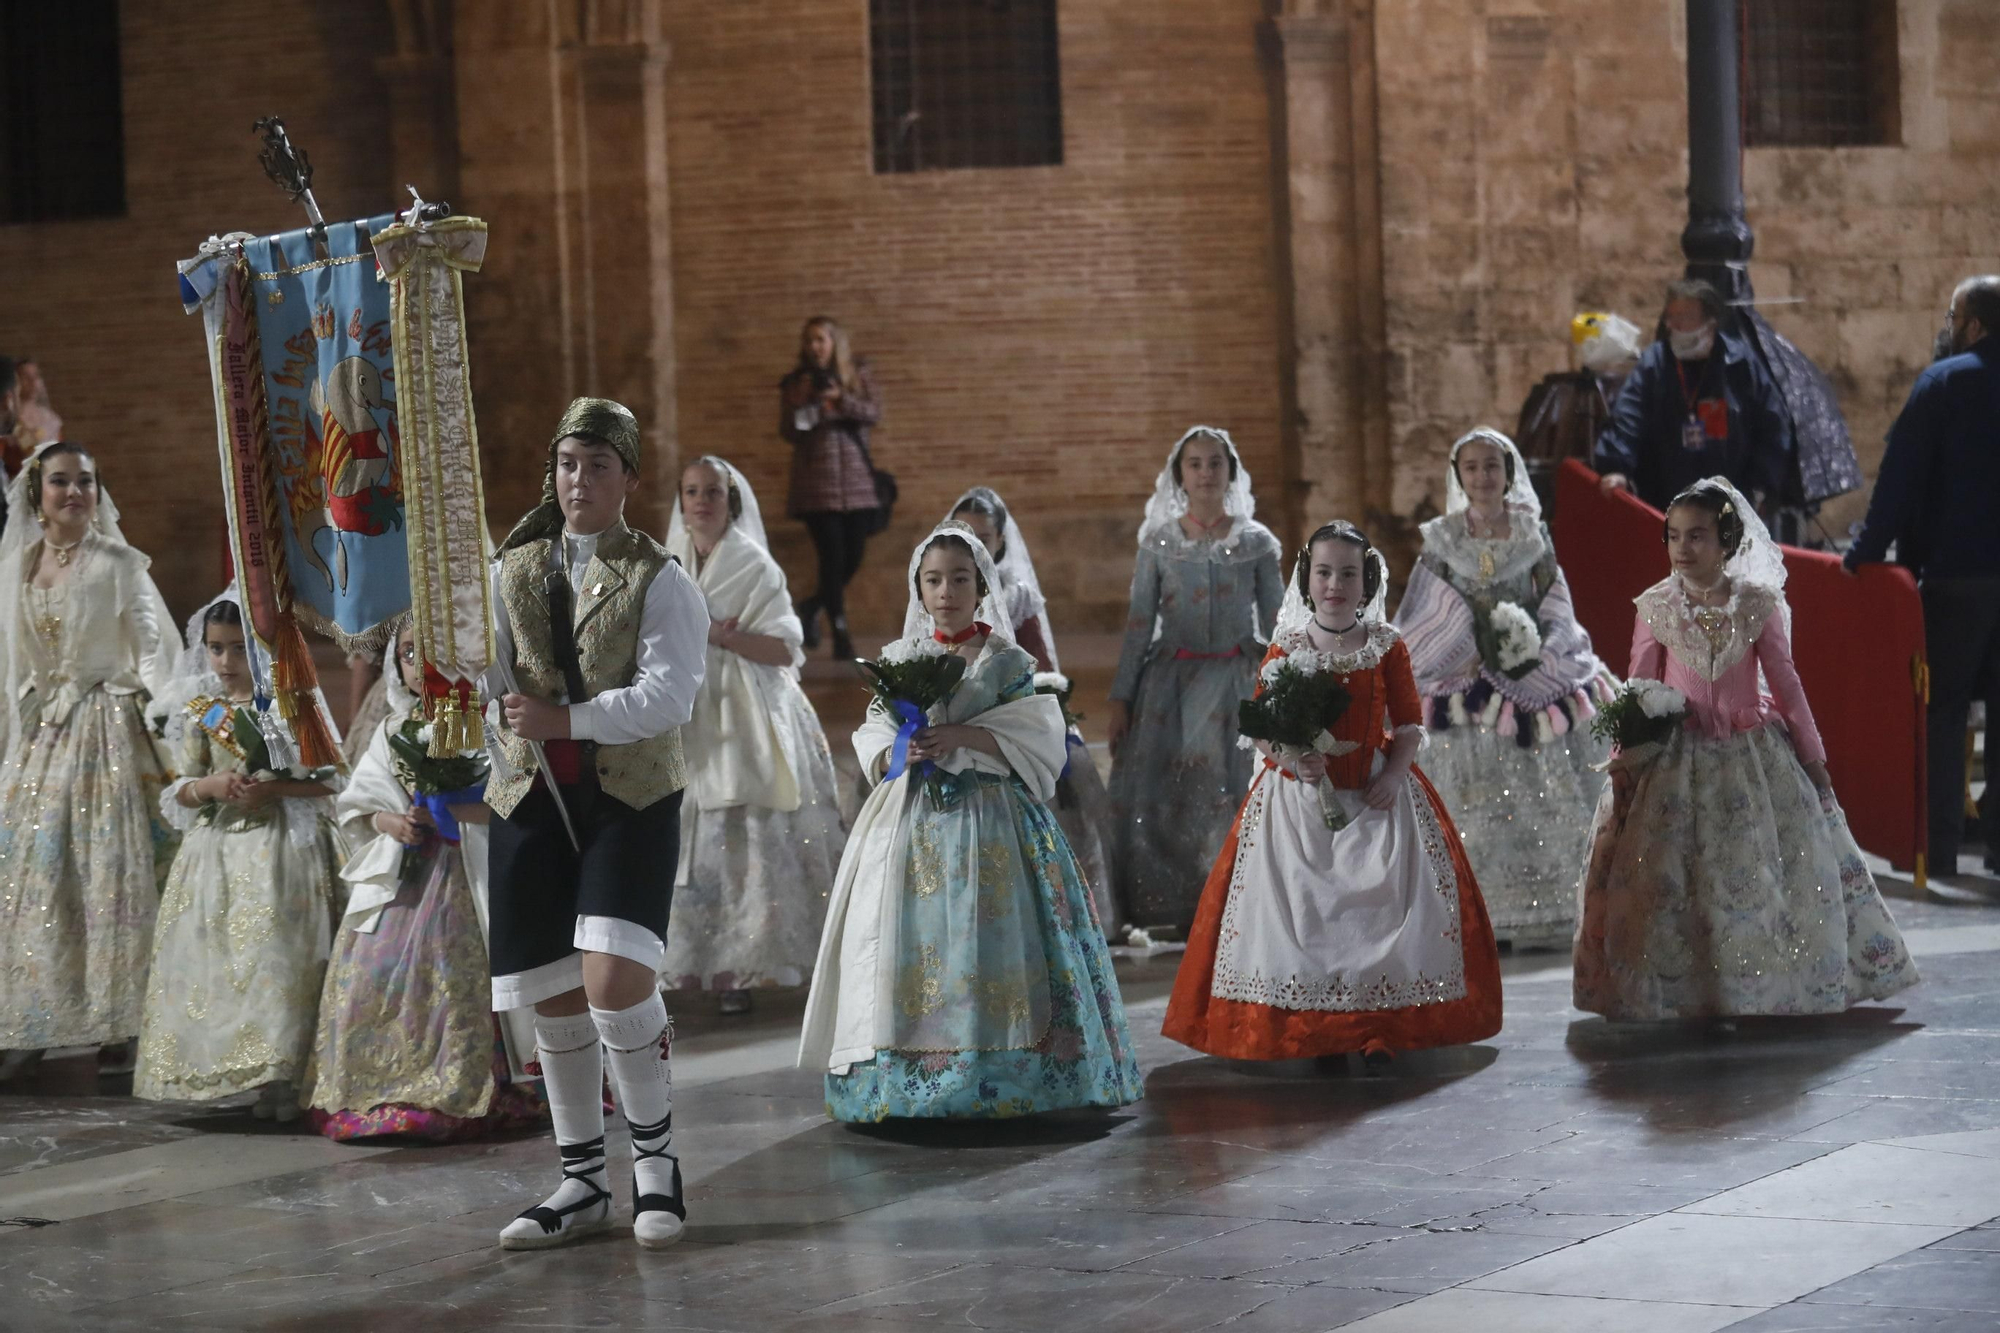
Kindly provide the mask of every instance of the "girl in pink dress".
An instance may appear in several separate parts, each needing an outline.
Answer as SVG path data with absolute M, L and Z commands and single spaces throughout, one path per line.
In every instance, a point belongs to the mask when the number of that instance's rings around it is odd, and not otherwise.
M 1824 751 L 1790 654 L 1783 558 L 1753 509 L 1728 482 L 1711 477 L 1674 497 L 1663 526 L 1674 573 L 1639 596 L 1629 677 L 1659 680 L 1686 696 L 1686 721 L 1665 743 L 1632 747 L 1612 759 L 1613 786 L 1599 801 L 1583 883 L 1582 920 L 1575 948 L 1575 1005 L 1620 1021 L 1833 1012 L 1913 986 L 1918 974 L 1833 797 Z

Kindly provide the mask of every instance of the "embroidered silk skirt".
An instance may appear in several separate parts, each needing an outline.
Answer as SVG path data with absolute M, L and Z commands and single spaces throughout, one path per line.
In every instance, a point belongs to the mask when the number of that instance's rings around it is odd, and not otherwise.
M 1575 951 L 1574 1001 L 1579 1008 L 1621 1020 L 1834 1013 L 1861 1001 L 1886 997 L 1916 983 L 1917 971 L 1839 810 L 1825 811 L 1780 722 L 1718 740 L 1684 728 L 1635 776 L 1629 806 L 1621 813 L 1610 789 L 1600 799 L 1584 883 L 1582 920 Z
M 15 736 L 13 753 L 0 760 L 0 1048 L 42 1049 L 123 1041 L 139 1033 L 160 885 L 173 861 L 179 837 L 158 812 L 167 770 L 143 717 L 141 699 L 95 689 L 76 704 L 66 721 L 27 728 Z

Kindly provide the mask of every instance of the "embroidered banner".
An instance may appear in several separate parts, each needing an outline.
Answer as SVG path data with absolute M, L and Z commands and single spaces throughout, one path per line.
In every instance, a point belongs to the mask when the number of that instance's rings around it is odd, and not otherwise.
M 395 370 L 399 393 L 410 599 L 416 644 L 426 663 L 427 694 L 431 695 L 432 754 L 441 755 L 473 749 L 483 742 L 475 685 L 493 656 L 493 634 L 482 483 L 465 339 L 461 273 L 479 270 L 487 244 L 487 224 L 475 218 L 449 217 L 434 223 L 392 226 L 374 237 L 375 255 L 390 290 Z
M 203 313 L 216 396 L 218 443 L 230 547 L 251 629 L 248 643 L 258 695 L 272 699 L 298 739 L 301 762 L 316 768 L 340 761 L 301 624 L 353 647 L 372 647 L 409 601 L 404 525 L 398 468 L 388 290 L 376 277 L 371 237 L 394 220 L 385 216 L 327 228 L 327 258 L 320 259 L 306 230 L 260 239 L 241 232 L 212 238 L 178 267 L 184 309 Z
M 243 242 L 261 349 L 268 428 L 266 455 L 279 502 L 271 538 L 284 546 L 292 609 L 302 623 L 351 647 L 375 646 L 386 623 L 410 605 L 389 290 L 377 277 L 371 236 L 388 229 L 395 219 L 387 214 L 363 221 L 328 225 L 326 258 L 319 259 L 306 229 Z

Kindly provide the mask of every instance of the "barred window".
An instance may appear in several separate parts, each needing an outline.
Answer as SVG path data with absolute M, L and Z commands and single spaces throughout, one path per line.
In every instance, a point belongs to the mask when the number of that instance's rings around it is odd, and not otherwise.
M 967 168 L 1060 165 L 1063 151 L 1055 0 L 870 0 L 870 27 L 874 170 L 885 173 Z
M 60 3 L 0 0 L 0 223 L 39 222 L 123 216 L 125 210 L 118 0 L 64 0 Z
M 1824 147 L 1901 143 L 1897 16 L 1897 0 L 1744 0 L 1742 7 L 1742 91 L 1744 145 Z

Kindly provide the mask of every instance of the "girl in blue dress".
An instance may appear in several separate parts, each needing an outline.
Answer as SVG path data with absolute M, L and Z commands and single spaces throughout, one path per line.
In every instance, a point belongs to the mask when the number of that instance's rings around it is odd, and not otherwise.
M 1047 807 L 1065 758 L 1065 726 L 1058 702 L 1034 691 L 1034 660 L 1008 636 L 994 600 L 1003 587 L 990 555 L 965 524 L 947 520 L 915 549 L 909 571 L 913 608 L 904 637 L 884 650 L 888 661 L 955 653 L 967 662 L 963 677 L 909 738 L 903 764 L 896 765 L 898 721 L 876 702 L 853 739 L 862 770 L 878 781 L 848 839 L 823 934 L 805 1018 L 799 1064 L 826 1071 L 827 1112 L 842 1122 L 876 1122 L 893 1117 L 1005 1117 L 1080 1106 L 1116 1107 L 1139 1099 L 1141 1082 L 1115 978 L 1087 887 L 1055 817 Z

